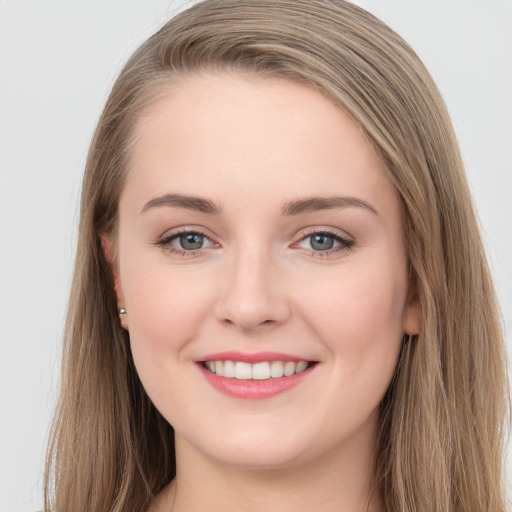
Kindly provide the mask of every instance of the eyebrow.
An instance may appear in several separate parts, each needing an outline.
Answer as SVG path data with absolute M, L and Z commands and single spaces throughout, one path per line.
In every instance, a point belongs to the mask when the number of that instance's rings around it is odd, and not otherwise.
M 282 209 L 282 215 L 295 215 L 309 213 L 316 211 L 328 209 L 356 207 L 363 208 L 368 210 L 377 216 L 378 214 L 377 210 L 372 205 L 361 199 L 353 197 L 341 196 L 333 196 L 329 197 L 315 197 L 297 200 L 285 203 Z
M 220 215 L 222 209 L 209 200 L 202 198 L 177 194 L 167 194 L 154 198 L 145 204 L 141 211 L 141 214 L 153 208 L 165 206 L 170 207 L 174 207 L 188 209 L 208 214 Z
M 285 216 L 291 216 L 329 209 L 355 207 L 363 208 L 378 216 L 377 210 L 372 205 L 361 199 L 353 197 L 341 196 L 333 196 L 329 197 L 314 197 L 291 201 L 284 203 L 280 213 Z M 154 198 L 147 202 L 141 210 L 141 215 L 150 209 L 164 206 L 188 209 L 208 214 L 219 215 L 222 213 L 222 209 L 213 202 L 207 199 L 203 198 L 178 194 L 165 194 L 165 195 Z

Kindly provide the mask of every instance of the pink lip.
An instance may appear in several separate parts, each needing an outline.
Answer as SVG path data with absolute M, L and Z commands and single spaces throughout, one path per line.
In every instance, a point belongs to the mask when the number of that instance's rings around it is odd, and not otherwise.
M 255 364 L 259 362 L 272 361 L 281 361 L 285 362 L 289 361 L 296 362 L 307 361 L 306 359 L 288 354 L 272 352 L 244 353 L 240 352 L 231 351 L 229 352 L 225 352 L 210 354 L 199 360 L 202 361 L 223 361 L 227 360 L 245 362 Z
M 288 377 L 272 378 L 265 380 L 240 380 L 233 378 L 225 378 L 210 372 L 201 363 L 197 363 L 198 367 L 207 381 L 217 390 L 228 396 L 235 398 L 249 400 L 260 400 L 272 397 L 298 386 L 302 382 L 309 376 L 317 365 L 313 364 L 303 372 Z M 232 359 L 240 361 L 241 359 L 234 358 Z M 276 360 L 282 361 L 283 359 L 277 358 Z M 232 360 L 230 357 L 225 360 Z M 213 360 L 223 360 L 221 359 L 210 359 Z M 270 359 L 264 359 L 266 362 Z M 304 359 L 298 359 L 299 362 Z M 257 362 L 262 360 L 259 358 Z

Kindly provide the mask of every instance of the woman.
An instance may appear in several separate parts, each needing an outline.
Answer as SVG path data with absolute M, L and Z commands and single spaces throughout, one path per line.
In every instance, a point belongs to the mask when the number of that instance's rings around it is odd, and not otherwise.
M 502 430 L 506 409 L 503 346 L 495 300 L 456 141 L 443 102 L 427 71 L 405 42 L 375 17 L 346 2 L 211 0 L 197 5 L 172 20 L 138 49 L 122 71 L 107 102 L 92 143 L 84 180 L 78 253 L 67 327 L 63 382 L 47 470 L 47 510 L 291 510 L 452 511 L 505 510 L 501 470 Z

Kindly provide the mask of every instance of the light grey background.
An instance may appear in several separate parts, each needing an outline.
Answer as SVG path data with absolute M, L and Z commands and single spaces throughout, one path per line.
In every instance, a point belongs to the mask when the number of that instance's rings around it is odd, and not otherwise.
M 66 0 L 0 0 L 0 512 L 29 512 L 41 508 L 43 458 L 51 413 L 56 399 L 59 371 L 59 354 L 75 241 L 80 182 L 89 140 L 110 87 L 123 62 L 138 45 L 186 3 L 181 0 Z M 447 102 L 461 144 L 505 318 L 509 353 L 512 348 L 512 0 L 361 0 L 356 2 L 382 18 L 409 41 L 432 72 Z

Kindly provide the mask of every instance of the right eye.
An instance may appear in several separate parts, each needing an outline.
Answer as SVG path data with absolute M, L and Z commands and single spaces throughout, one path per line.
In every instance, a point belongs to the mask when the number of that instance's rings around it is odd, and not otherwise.
M 161 246 L 165 250 L 178 255 L 186 256 L 196 254 L 202 250 L 216 245 L 211 239 L 202 233 L 196 231 L 188 230 L 169 234 L 156 242 L 156 245 Z
M 175 243 L 182 249 L 188 251 L 193 250 L 197 250 L 203 248 L 203 245 L 206 239 L 204 235 L 197 233 L 186 233 L 175 236 L 175 238 L 171 240 L 171 244 Z

